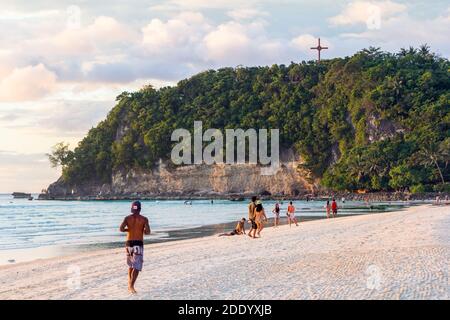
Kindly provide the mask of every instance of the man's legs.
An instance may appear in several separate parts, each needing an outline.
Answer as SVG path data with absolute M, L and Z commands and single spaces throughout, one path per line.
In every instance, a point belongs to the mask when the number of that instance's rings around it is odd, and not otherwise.
M 133 268 L 129 268 L 128 271 L 128 290 L 130 293 L 134 293 L 131 291 L 133 291 L 132 286 L 132 278 L 133 270 L 134 270 Z
M 130 288 L 131 281 L 132 277 L 132 273 L 133 269 L 131 268 L 129 268 L 128 271 L 128 287 Z
M 129 289 L 131 293 L 137 293 L 134 287 L 136 281 L 139 274 L 139 271 L 135 269 L 131 269 L 131 274 L 129 286 Z
M 254 238 L 256 236 L 256 232 L 255 223 L 253 220 L 250 220 L 251 224 L 250 230 L 248 234 L 249 236 Z M 253 232 L 253 237 L 252 234 L 252 230 Z

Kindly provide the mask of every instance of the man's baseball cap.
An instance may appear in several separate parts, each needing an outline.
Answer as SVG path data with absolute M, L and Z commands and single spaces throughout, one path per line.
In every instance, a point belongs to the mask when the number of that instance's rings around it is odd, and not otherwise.
M 131 206 L 131 211 L 133 214 L 140 213 L 141 209 L 141 205 L 140 201 L 134 201 Z

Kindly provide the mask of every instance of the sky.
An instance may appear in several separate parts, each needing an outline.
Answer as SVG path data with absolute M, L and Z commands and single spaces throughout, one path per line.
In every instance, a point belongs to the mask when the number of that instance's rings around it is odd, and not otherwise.
M 115 103 L 115 97 L 124 91 L 137 90 L 145 84 L 151 84 L 155 87 L 174 85 L 180 80 L 207 69 L 242 65 L 247 66 L 280 64 L 314 59 L 317 54 L 308 48 L 315 45 L 319 36 L 329 49 L 322 52 L 322 59 L 347 56 L 370 46 L 380 47 L 386 51 L 397 52 L 400 48 L 428 44 L 434 52 L 446 58 L 450 57 L 450 4 L 448 0 L 427 1 L 423 0 L 396 1 L 276 0 L 172 0 L 160 1 L 70 0 L 0 0 L 0 153 L 0 194 L 14 191 L 39 192 L 60 176 L 60 170 L 51 168 L 45 155 L 56 142 L 66 141 L 74 148 L 90 129 L 106 116 Z

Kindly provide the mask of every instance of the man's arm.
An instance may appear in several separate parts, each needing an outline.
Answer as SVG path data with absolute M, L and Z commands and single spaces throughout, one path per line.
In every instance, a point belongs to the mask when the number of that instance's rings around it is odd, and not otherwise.
M 120 226 L 120 232 L 128 232 L 127 222 L 127 218 L 124 218 L 124 219 L 121 225 Z
M 150 235 L 151 233 L 151 231 L 149 223 L 148 218 L 145 218 L 144 234 L 146 235 Z

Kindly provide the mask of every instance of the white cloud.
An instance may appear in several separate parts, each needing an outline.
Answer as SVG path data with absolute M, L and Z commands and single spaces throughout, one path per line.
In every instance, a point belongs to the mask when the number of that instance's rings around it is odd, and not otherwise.
M 292 39 L 290 43 L 295 49 L 305 52 L 309 52 L 310 48 L 317 45 L 317 37 L 314 36 L 310 34 L 302 34 Z
M 267 64 L 271 64 L 278 60 L 285 61 L 287 51 L 283 45 L 283 41 L 268 37 L 264 22 L 240 23 L 235 21 L 231 21 L 219 25 L 207 34 L 203 40 L 204 54 L 208 62 L 212 62 L 214 66 L 224 65 L 229 66 L 235 66 L 241 64 L 252 65 Z
M 282 43 L 277 39 L 271 39 L 268 35 L 264 21 L 260 20 L 240 22 L 231 20 L 215 26 L 200 13 L 187 11 L 180 13 L 165 21 L 154 19 L 142 29 L 143 37 L 143 45 L 147 53 L 155 59 L 163 59 L 167 61 L 173 61 L 177 68 L 184 67 L 199 71 L 209 67 L 243 64 L 249 64 L 253 65 L 267 62 L 271 63 L 278 57 L 282 56 Z
M 341 13 L 329 19 L 330 23 L 334 25 L 352 25 L 362 23 L 371 23 L 371 20 L 378 19 L 386 20 L 390 18 L 406 11 L 407 6 L 388 0 L 386 1 L 357 1 L 349 3 Z
M 36 54 L 48 55 L 55 58 L 59 56 L 70 57 L 79 56 L 83 56 L 109 50 L 115 46 L 122 48 L 136 40 L 138 35 L 125 25 L 122 24 L 113 18 L 105 16 L 99 16 L 91 24 L 84 27 L 76 28 L 67 28 L 47 36 L 34 38 L 26 42 L 27 48 L 36 50 Z
M 238 57 L 245 57 L 246 60 L 251 53 L 250 51 L 251 39 L 246 33 L 248 32 L 243 25 L 235 22 L 230 22 L 225 24 L 220 25 L 214 30 L 209 33 L 205 36 L 204 41 L 207 51 L 206 53 L 208 58 L 214 61 L 225 61 L 229 59 L 234 59 Z
M 210 27 L 208 23 L 202 14 L 197 12 L 183 12 L 165 22 L 164 22 L 159 19 L 152 19 L 151 22 L 142 29 L 144 47 L 151 53 L 164 53 L 168 50 L 174 50 L 178 51 L 189 46 L 194 45 L 200 41 L 202 36 Z
M 42 98 L 52 92 L 56 86 L 56 76 L 53 72 L 48 70 L 42 63 L 35 66 L 29 66 L 22 68 L 16 68 L 8 75 L 0 81 L 0 100 L 7 101 L 24 101 Z

